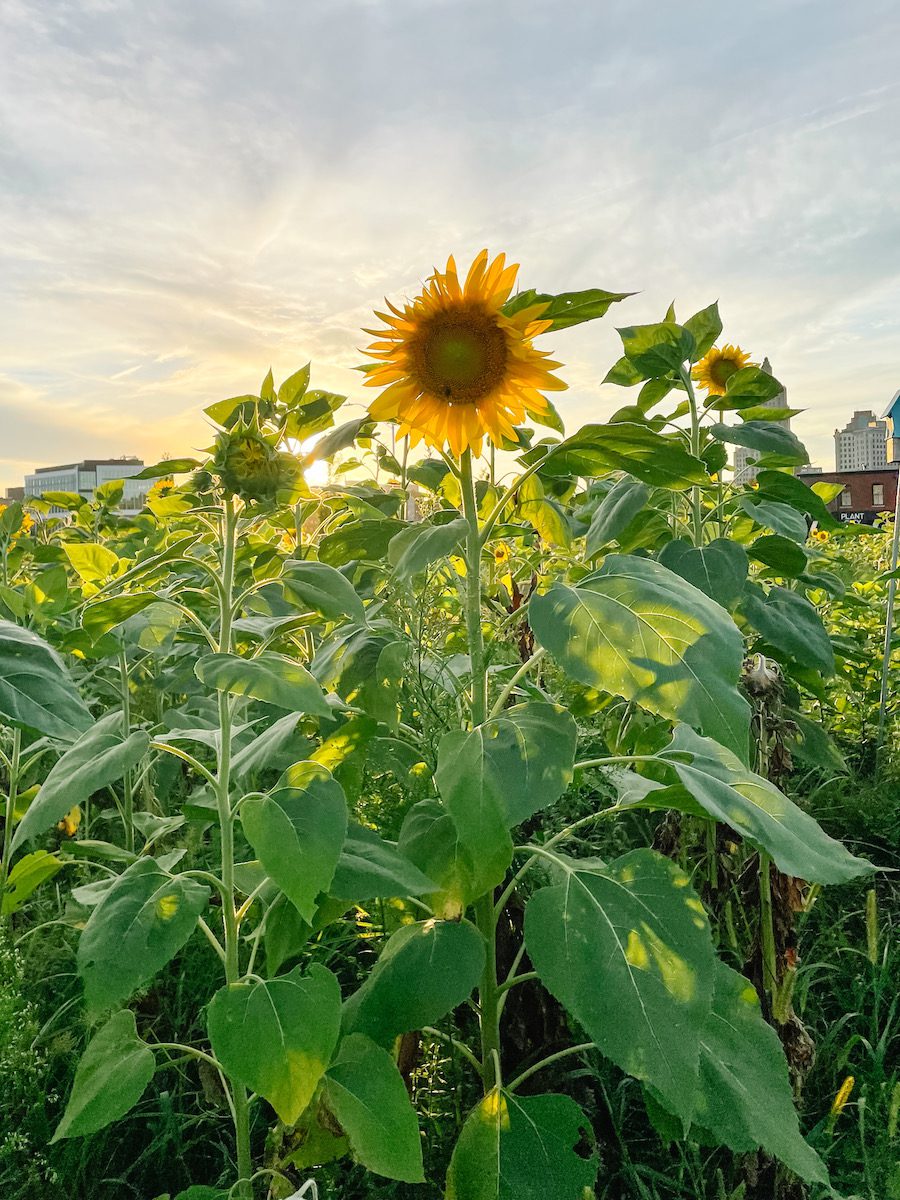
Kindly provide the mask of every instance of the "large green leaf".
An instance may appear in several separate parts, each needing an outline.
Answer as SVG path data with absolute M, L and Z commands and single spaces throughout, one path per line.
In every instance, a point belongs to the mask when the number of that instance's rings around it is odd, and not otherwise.
M 625 476 L 616 482 L 600 503 L 594 513 L 587 533 L 585 550 L 588 558 L 593 558 L 610 542 L 618 537 L 645 505 L 649 496 L 649 489 L 646 484 L 629 476 Z
M 626 299 L 635 293 L 614 293 L 599 289 L 593 289 L 557 294 L 538 293 L 534 288 L 516 294 L 504 305 L 503 310 L 506 315 L 511 316 L 525 309 L 541 305 L 542 311 L 538 319 L 551 321 L 550 331 L 568 328 L 587 321 L 602 318 L 612 304 Z
M 418 802 L 408 810 L 399 835 L 398 848 L 432 880 L 436 889 L 425 896 L 435 915 L 447 919 L 459 917 L 470 904 L 489 889 L 491 882 L 479 878 L 475 857 L 462 841 L 459 831 L 451 814 L 438 799 L 429 799 Z
M 618 329 L 622 339 L 624 355 L 637 369 L 645 379 L 654 379 L 667 376 L 680 370 L 685 362 L 693 357 L 697 345 L 690 331 L 670 320 L 657 323 Z
M 344 844 L 339 857 L 330 891 L 333 896 L 349 901 L 424 895 L 434 890 L 436 884 L 392 843 L 383 839 L 374 831 L 363 826 L 350 822 Z
M 323 1092 L 324 1101 L 347 1136 L 355 1157 L 369 1170 L 379 1175 L 409 1183 L 424 1183 L 421 1142 L 416 1115 L 394 1059 L 388 1052 L 360 1033 L 342 1039 L 338 1054 L 325 1076 Z
M 693 1118 L 696 1124 L 738 1153 L 758 1147 L 773 1155 L 808 1182 L 829 1183 L 825 1164 L 801 1136 L 785 1059 L 777 1033 L 762 1017 L 757 994 L 747 979 L 724 964 L 717 961 L 713 1003 L 701 1040 L 700 1077 Z
M 821 617 L 815 607 L 800 594 L 781 587 L 771 587 L 766 595 L 759 586 L 749 589 L 741 602 L 741 608 L 747 619 L 769 644 L 803 666 L 819 671 L 828 676 L 833 675 L 835 670 L 834 651 Z
M 297 729 L 302 716 L 298 713 L 290 713 L 275 721 L 234 754 L 231 765 L 232 778 L 238 780 L 262 771 L 282 771 L 299 760 L 306 758 L 314 748 L 314 743 Z M 218 741 L 218 729 L 213 734 Z
M 711 407 L 719 411 L 732 410 L 740 410 L 752 406 L 758 406 L 782 394 L 784 390 L 782 384 L 769 373 L 754 365 L 748 365 L 730 376 L 726 384 L 726 392 L 724 396 L 709 397 L 712 402 Z
M 254 698 L 289 710 L 313 715 L 330 716 L 332 712 L 317 682 L 301 664 L 283 655 L 265 650 L 252 660 L 225 653 L 205 655 L 196 665 L 195 672 L 200 681 L 217 690 Z
M 524 481 L 517 490 L 517 515 L 529 522 L 542 539 L 551 545 L 567 547 L 571 544 L 572 532 L 569 518 L 563 506 L 551 496 L 546 495 L 544 487 L 536 474 Z
M 448 807 L 459 822 L 458 811 L 469 812 L 472 801 L 461 796 L 463 790 L 474 791 L 473 784 L 495 798 L 506 825 L 513 827 L 558 799 L 572 782 L 578 728 L 571 714 L 560 706 L 538 701 L 530 701 L 509 708 L 469 732 L 453 731 L 443 737 L 439 750 L 436 781 Z
M 206 1013 L 212 1049 L 228 1075 L 268 1100 L 284 1124 L 293 1125 L 310 1101 L 331 1060 L 340 1032 L 340 987 L 333 973 L 315 963 L 305 976 L 300 967 L 279 978 L 263 982 L 245 981 L 223 987 L 214 996 Z
M 758 500 L 746 494 L 738 498 L 741 509 L 758 524 L 781 536 L 789 538 L 799 543 L 805 542 L 808 535 L 807 519 L 793 507 L 776 501 Z
M 83 1136 L 96 1132 L 127 1113 L 140 1099 L 155 1071 L 155 1058 L 149 1047 L 137 1034 L 135 1016 L 131 1011 L 123 1010 L 114 1014 L 92 1039 L 79 1062 L 71 1094 L 63 1116 L 50 1143 L 70 1137 Z
M 387 519 L 383 520 L 369 519 L 349 522 L 323 537 L 318 548 L 319 560 L 336 568 L 355 560 L 382 563 L 386 558 L 389 544 L 393 537 L 406 527 L 401 521 Z
M 709 1011 L 715 957 L 707 919 L 687 876 L 674 862 L 650 850 L 638 849 L 605 866 L 558 857 L 565 881 L 536 891 L 526 907 L 525 936 L 528 953 L 543 983 L 574 1017 L 603 1052 L 627 1072 L 652 1084 L 685 1123 L 690 1120 L 698 1069 L 700 1037 Z
M 579 682 L 627 698 L 664 717 L 685 721 L 746 757 L 748 752 L 749 706 L 736 688 L 743 661 L 743 639 L 727 612 L 702 592 L 661 564 L 637 557 L 609 555 L 600 571 L 583 579 L 576 588 L 557 583 L 545 594 L 534 596 L 529 605 L 529 620 L 539 642 L 554 656 L 566 672 Z
M 548 451 L 540 473 L 546 476 L 571 475 L 587 477 L 603 476 L 613 471 L 623 471 L 650 485 L 682 491 L 696 484 L 708 483 L 709 475 L 704 463 L 687 452 L 680 440 L 657 433 L 648 425 L 622 421 L 610 424 L 589 424 Z
M 815 520 L 822 529 L 832 531 L 843 528 L 841 522 L 837 521 L 828 509 L 825 502 L 814 489 L 815 485 L 809 486 L 792 474 L 776 470 L 761 470 L 757 476 L 758 490 L 756 494 L 760 500 L 769 500 L 788 505 L 801 513 L 805 513 Z
M 731 752 L 711 739 L 702 737 L 685 725 L 678 725 L 673 732 L 672 740 L 655 758 L 669 768 L 666 773 L 670 780 L 675 777 L 687 792 L 709 815 L 734 829 L 754 846 L 767 852 L 783 873 L 825 884 L 846 882 L 872 870 L 869 863 L 850 854 L 843 844 L 829 837 L 813 818 L 796 805 L 767 779 L 753 773 Z M 677 792 L 667 791 L 669 807 L 679 807 Z
M 794 433 L 784 425 L 762 420 L 747 420 L 739 425 L 712 424 L 710 431 L 718 440 L 756 450 L 769 466 L 789 466 L 807 464 L 809 460 L 807 451 Z
M 718 302 L 714 302 L 706 308 L 699 311 L 690 318 L 684 322 L 684 327 L 692 336 L 694 340 L 694 349 L 691 355 L 691 361 L 696 362 L 706 355 L 722 332 L 723 327 L 718 308 Z
M 460 518 L 443 524 L 424 523 L 411 525 L 394 535 L 388 547 L 388 561 L 399 579 L 407 581 L 422 571 L 433 562 L 457 551 L 465 539 L 468 526 L 466 521 Z
M 95 602 L 87 607 L 82 614 L 82 625 L 93 641 L 97 641 L 106 634 L 159 600 L 158 596 L 152 592 L 138 592 L 113 597 Z
M 808 556 L 805 548 L 795 540 L 776 534 L 757 537 L 747 548 L 748 557 L 764 564 L 779 577 L 789 579 L 802 575 L 807 568 Z
M 95 792 L 119 779 L 142 759 L 149 749 L 150 739 L 144 730 L 133 731 L 126 739 L 122 734 L 122 715 L 118 711 L 108 714 L 88 730 L 52 767 L 38 793 L 16 830 L 13 842 L 13 849 L 50 828 L 75 806 L 84 803 Z
M 481 975 L 485 959 L 484 942 L 478 930 L 467 921 L 441 921 L 430 920 L 405 926 L 390 937 L 376 964 L 362 986 L 345 1002 L 343 1024 L 346 1032 L 363 1034 L 388 1047 L 397 1035 L 435 1022 L 462 1003 L 470 996 Z
M 80 938 L 77 955 L 78 971 L 82 978 L 88 1007 L 96 1011 L 111 1007 L 129 998 L 132 993 L 165 966 L 191 936 L 209 897 L 209 890 L 197 881 L 182 875 L 171 876 L 154 858 L 142 857 L 129 866 L 118 878 L 93 911 Z
M 565 791 L 572 779 L 577 728 L 570 714 L 552 705 L 538 702 L 518 705 L 469 732 L 457 730 L 444 735 L 439 746 L 436 780 L 441 796 L 456 825 L 462 843 L 471 856 L 479 881 L 485 890 L 501 880 L 512 858 L 512 841 L 508 830 L 555 800 Z
M 82 701 L 65 665 L 56 651 L 37 635 L 8 621 L 0 619 L 0 718 L 5 723 L 37 732 L 64 741 L 74 741 L 92 722 L 91 715 Z
M 747 553 L 741 545 L 727 538 L 718 538 L 699 547 L 695 547 L 684 539 L 676 539 L 666 544 L 659 554 L 658 561 L 669 570 L 673 571 L 727 610 L 731 610 L 743 593 L 748 573 L 748 562 Z
M 291 560 L 285 563 L 282 579 L 285 592 L 334 622 L 347 618 L 361 625 L 366 624 L 366 613 L 361 600 L 350 582 L 339 571 L 325 563 L 311 561 Z
M 343 791 L 327 770 L 315 762 L 300 762 L 291 769 L 291 786 L 278 788 L 263 796 L 252 796 L 241 805 L 241 821 L 245 834 L 269 876 L 288 897 L 306 921 L 312 921 L 316 908 L 316 896 L 330 888 L 347 829 L 347 806 Z
M 67 542 L 63 544 L 63 549 L 73 568 L 84 581 L 90 583 L 103 583 L 110 577 L 119 561 L 118 556 L 108 547 L 99 543 Z
M 589 1121 L 574 1100 L 564 1095 L 549 1094 L 523 1097 L 494 1089 L 475 1107 L 464 1124 L 447 1173 L 446 1200 L 582 1200 L 592 1194 L 598 1168 L 596 1155 L 583 1152 L 594 1143 Z

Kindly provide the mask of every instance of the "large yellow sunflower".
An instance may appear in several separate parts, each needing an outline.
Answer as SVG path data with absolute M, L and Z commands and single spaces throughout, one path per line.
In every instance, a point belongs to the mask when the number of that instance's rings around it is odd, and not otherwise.
M 561 365 L 533 347 L 533 339 L 550 328 L 551 322 L 539 319 L 546 305 L 532 305 L 509 317 L 501 311 L 515 284 L 518 265 L 507 265 L 503 253 L 490 262 L 486 249 L 474 260 L 463 285 L 459 280 L 454 259 L 450 256 L 445 272 L 435 271 L 416 298 L 400 310 L 386 300 L 389 313 L 375 313 L 387 328 L 367 331 L 378 339 L 366 351 L 378 364 L 367 371 L 366 386 L 385 388 L 368 410 L 375 420 L 398 421 L 400 436 L 409 435 L 413 447 L 421 440 L 438 449 L 447 444 L 457 457 L 470 446 L 478 456 L 485 436 L 495 445 L 514 436 L 513 427 L 524 420 L 526 413 L 539 418 L 549 411 L 543 391 L 565 389 L 567 385 L 550 372 Z
M 742 351 L 740 347 L 728 344 L 721 348 L 712 347 L 704 358 L 698 361 L 692 370 L 692 378 L 699 383 L 711 395 L 725 395 L 728 379 L 748 364 L 750 359 L 749 353 Z

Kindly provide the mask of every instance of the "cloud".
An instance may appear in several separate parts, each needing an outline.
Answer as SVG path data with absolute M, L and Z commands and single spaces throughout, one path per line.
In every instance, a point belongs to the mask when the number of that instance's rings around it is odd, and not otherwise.
M 899 269 L 890 249 L 900 238 L 896 5 L 875 0 L 863 21 L 837 1 L 768 0 L 742 7 L 615 0 L 605 4 L 454 0 L 234 0 L 230 3 L 6 0 L 0 19 L 0 197 L 2 296 L 0 300 L 0 483 L 16 483 L 23 465 L 102 453 L 178 454 L 208 441 L 201 406 L 255 386 L 271 363 L 279 377 L 312 357 L 316 384 L 361 395 L 354 366 L 371 305 L 408 292 L 452 249 L 463 258 L 486 244 L 523 261 L 523 284 L 553 290 L 592 286 L 641 291 L 605 321 L 555 338 L 572 386 L 561 402 L 568 422 L 611 414 L 625 394 L 598 382 L 618 352 L 614 324 L 658 319 L 674 295 L 682 316 L 720 297 L 728 337 L 769 358 L 803 416 L 796 423 L 818 462 L 831 465 L 830 431 L 856 407 L 879 408 L 897 389 Z

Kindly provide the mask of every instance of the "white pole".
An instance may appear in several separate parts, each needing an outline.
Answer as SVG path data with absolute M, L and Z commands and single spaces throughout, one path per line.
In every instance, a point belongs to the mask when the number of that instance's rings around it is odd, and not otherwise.
M 891 563 L 891 572 L 892 576 L 889 580 L 885 621 L 885 630 L 881 685 L 877 747 L 880 752 L 883 741 L 886 713 L 889 674 L 893 635 L 893 611 L 897 580 L 893 577 L 898 565 L 898 550 L 900 550 L 900 467 L 898 467 L 897 494 L 895 508 Z

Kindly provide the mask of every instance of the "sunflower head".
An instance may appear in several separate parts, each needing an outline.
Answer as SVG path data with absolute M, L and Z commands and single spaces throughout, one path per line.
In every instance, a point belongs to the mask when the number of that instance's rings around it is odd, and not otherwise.
M 493 549 L 493 555 L 495 564 L 501 566 L 509 562 L 511 555 L 511 550 L 507 543 L 502 541 L 496 543 Z
M 533 346 L 533 339 L 549 328 L 551 322 L 540 320 L 545 304 L 529 306 L 510 316 L 502 311 L 516 281 L 518 265 L 506 265 L 504 254 L 490 261 L 487 250 L 481 251 L 461 284 L 452 256 L 443 272 L 435 271 L 418 296 L 401 310 L 386 301 L 389 312 L 376 314 L 386 327 L 367 331 L 377 338 L 366 351 L 377 363 L 366 368 L 366 386 L 384 389 L 368 410 L 373 419 L 397 421 L 400 435 L 439 449 L 446 444 L 457 456 L 469 448 L 479 455 L 485 436 L 495 445 L 514 438 L 514 426 L 528 414 L 539 418 L 550 410 L 543 392 L 567 387 L 551 371 L 561 365 Z
M 722 347 L 712 347 L 706 355 L 692 369 L 692 378 L 696 381 L 711 395 L 724 395 L 730 378 L 749 363 L 750 357 L 749 353 L 742 351 L 740 347 L 728 344 Z
M 254 428 L 244 427 L 220 434 L 217 439 L 214 466 L 225 490 L 247 501 L 269 502 L 275 500 L 278 493 L 294 484 L 300 469 L 295 459 L 278 449 L 272 440 Z
M 174 491 L 175 486 L 173 478 L 161 478 L 154 482 L 150 488 L 147 495 L 147 500 L 154 500 L 163 498 L 169 495 Z

